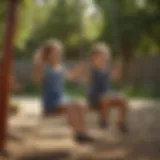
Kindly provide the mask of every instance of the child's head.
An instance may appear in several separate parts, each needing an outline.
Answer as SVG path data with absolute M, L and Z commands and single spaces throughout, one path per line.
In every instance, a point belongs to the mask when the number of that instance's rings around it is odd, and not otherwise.
M 53 41 L 48 41 L 47 44 L 46 42 L 42 48 L 41 53 L 41 57 L 44 62 L 48 64 L 53 64 L 53 65 L 61 63 L 62 56 L 63 50 L 62 44 L 59 41 L 55 40 L 51 40 Z
M 94 44 L 91 50 L 90 55 L 91 64 L 95 66 L 100 66 L 108 63 L 109 62 L 111 57 L 110 58 L 110 54 L 109 47 L 104 43 L 98 43 Z

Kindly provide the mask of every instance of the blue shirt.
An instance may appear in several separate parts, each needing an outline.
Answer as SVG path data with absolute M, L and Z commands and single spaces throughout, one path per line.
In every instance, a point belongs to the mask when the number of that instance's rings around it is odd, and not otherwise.
M 89 92 L 89 98 L 90 96 L 93 100 L 94 98 L 97 99 L 101 96 L 102 96 L 107 92 L 110 90 L 110 71 L 106 69 L 104 70 L 99 69 L 95 68 L 92 68 L 91 71 L 90 83 Z
M 56 70 L 50 66 L 46 66 L 44 72 L 44 76 L 42 82 L 42 90 L 43 94 L 42 95 L 43 97 L 43 101 L 45 109 L 55 109 L 61 102 L 63 97 L 64 91 L 64 69 Z

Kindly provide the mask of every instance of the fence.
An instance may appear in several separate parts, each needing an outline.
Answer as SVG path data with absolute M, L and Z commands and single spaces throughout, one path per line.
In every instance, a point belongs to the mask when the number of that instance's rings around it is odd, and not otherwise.
M 129 66 L 128 73 L 128 77 L 126 80 L 126 84 L 132 85 L 133 84 L 137 86 L 147 86 L 145 85 L 154 86 L 159 86 L 160 78 L 160 56 L 150 56 L 146 57 L 142 57 L 136 58 L 132 60 Z M 31 80 L 33 73 L 32 74 L 33 69 L 32 69 L 33 67 L 31 63 L 32 62 L 24 62 L 18 61 L 15 63 L 15 67 L 14 70 L 18 81 L 22 82 L 20 83 L 25 83 L 30 80 Z M 72 63 L 76 63 L 74 62 L 68 62 L 68 65 Z

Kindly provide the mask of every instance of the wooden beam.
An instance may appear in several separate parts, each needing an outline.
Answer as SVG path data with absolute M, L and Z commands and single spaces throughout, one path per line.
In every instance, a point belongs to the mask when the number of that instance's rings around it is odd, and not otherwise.
M 17 13 L 18 1 L 19 0 L 8 0 L 8 9 L 7 7 L 8 12 L 8 16 L 6 22 L 6 29 L 4 43 L 4 47 L 1 72 L 0 94 L 0 152 L 3 152 L 5 149 L 6 140 L 7 132 L 7 126 L 8 108 L 9 99 L 10 87 L 10 77 L 12 73 L 13 54 L 13 43 L 16 26 Z

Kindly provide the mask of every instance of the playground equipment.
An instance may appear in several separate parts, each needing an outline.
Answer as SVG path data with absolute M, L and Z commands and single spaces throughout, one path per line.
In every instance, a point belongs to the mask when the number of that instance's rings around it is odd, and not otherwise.
M 10 89 L 9 84 L 9 78 L 11 74 L 13 57 L 13 41 L 15 32 L 17 15 L 19 0 L 8 0 L 8 15 L 7 19 L 5 36 L 4 45 L 3 59 L 1 76 L 2 78 L 1 77 L 0 92 L 0 152 L 3 153 L 5 149 L 6 140 L 7 124 L 7 118 L 9 98 Z
M 18 7 L 20 1 L 18 0 L 8 0 L 8 14 L 6 28 L 4 46 L 3 61 L 2 66 L 2 70 L 1 77 L 4 77 L 1 79 L 0 90 L 0 152 L 3 152 L 5 148 L 6 137 L 7 125 L 7 114 L 9 98 L 10 89 L 9 84 L 9 78 L 11 74 L 12 67 L 13 53 L 13 40 L 15 32 L 17 15 Z

